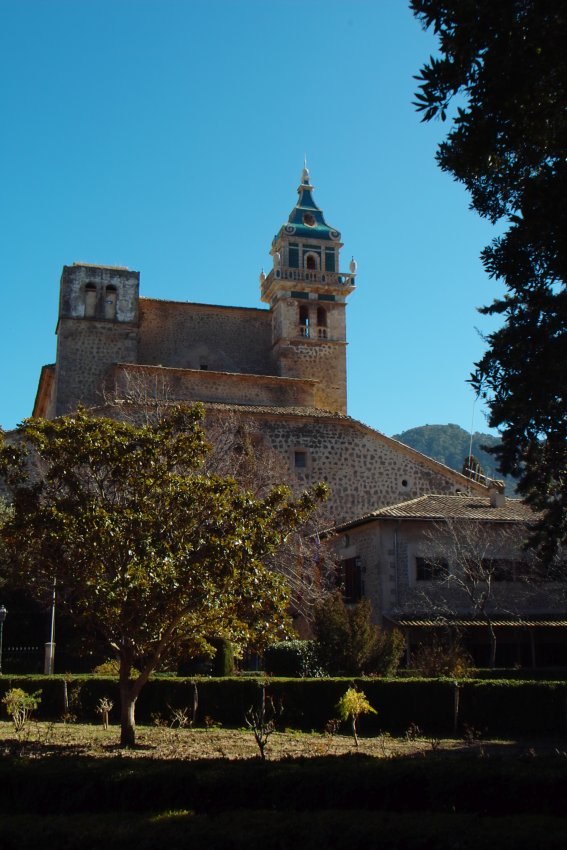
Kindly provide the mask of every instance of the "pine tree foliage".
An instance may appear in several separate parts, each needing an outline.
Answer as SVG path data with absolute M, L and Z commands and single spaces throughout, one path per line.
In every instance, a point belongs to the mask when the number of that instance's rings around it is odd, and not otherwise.
M 483 250 L 482 261 L 489 276 L 504 284 L 505 293 L 480 311 L 503 319 L 502 327 L 486 337 L 488 348 L 472 376 L 473 387 L 488 401 L 491 426 L 500 428 L 503 440 L 496 452 L 503 472 L 519 475 L 519 492 L 545 516 L 532 539 L 549 561 L 567 540 L 567 243 L 567 49 L 567 3 L 535 0 L 412 0 L 411 9 L 425 28 L 432 27 L 439 39 L 440 56 L 431 58 L 420 71 L 416 105 L 425 120 L 451 118 L 451 129 L 437 151 L 438 164 L 469 190 L 472 208 L 485 218 L 503 225 L 504 232 Z

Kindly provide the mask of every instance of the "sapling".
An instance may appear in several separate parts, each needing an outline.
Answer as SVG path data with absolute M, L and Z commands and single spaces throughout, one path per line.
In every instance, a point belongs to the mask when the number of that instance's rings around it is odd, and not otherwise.
M 253 731 L 255 739 L 260 751 L 261 760 L 266 760 L 265 751 L 270 735 L 275 731 L 276 725 L 276 712 L 272 698 L 266 699 L 266 688 L 262 685 L 260 705 L 256 710 L 251 706 L 245 714 L 245 720 L 248 727 Z
M 357 723 L 358 719 L 361 714 L 372 713 L 377 714 L 376 710 L 370 705 L 364 693 L 353 687 L 348 689 L 338 702 L 337 707 L 340 718 L 345 721 L 351 720 L 351 728 L 356 747 L 358 748 L 359 744 L 357 729 Z
M 102 717 L 103 725 L 104 729 L 108 729 L 109 721 L 109 714 L 113 707 L 113 703 L 108 697 L 104 697 L 99 700 L 98 705 L 96 710 Z
M 7 713 L 11 716 L 14 725 L 15 731 L 18 736 L 24 730 L 32 712 L 38 707 L 41 701 L 41 691 L 29 694 L 20 688 L 13 688 L 7 692 L 2 701 L 6 706 Z
M 193 724 L 188 715 L 189 710 L 187 707 L 175 708 L 168 706 L 171 716 L 170 726 L 173 728 L 177 727 L 178 729 L 185 728 Z

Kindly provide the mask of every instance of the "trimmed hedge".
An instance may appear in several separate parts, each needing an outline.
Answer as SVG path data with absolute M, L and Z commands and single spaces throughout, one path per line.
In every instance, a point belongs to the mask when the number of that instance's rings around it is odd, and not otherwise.
M 319 666 L 316 649 L 316 642 L 312 640 L 289 640 L 279 642 L 266 649 L 264 655 L 264 663 L 266 671 L 273 676 L 296 677 L 319 676 Z
M 471 754 L 459 759 L 430 756 L 422 758 L 379 759 L 361 756 L 331 756 L 275 762 L 255 760 L 203 760 L 194 762 L 123 759 L 111 760 L 53 756 L 44 760 L 6 758 L 0 761 L 0 814 L 75 814 L 80 812 L 153 811 L 163 807 L 215 814 L 236 809 L 280 810 L 290 812 L 324 810 L 364 810 L 466 812 L 488 815 L 517 815 L 533 812 L 564 816 L 566 785 L 564 759 L 549 757 L 526 760 L 481 759 Z
M 246 710 L 259 702 L 263 683 L 267 688 L 267 693 L 282 710 L 281 727 L 323 731 L 328 720 L 337 716 L 336 705 L 348 687 L 353 684 L 364 692 L 378 715 L 365 715 L 360 721 L 362 734 L 376 734 L 381 731 L 400 735 L 414 723 L 426 734 L 450 735 L 454 732 L 456 682 L 448 679 L 426 679 L 330 678 L 320 679 L 192 678 L 154 677 L 146 684 L 138 700 L 136 714 L 138 724 L 150 723 L 158 718 L 169 720 L 173 709 L 193 707 L 195 683 L 198 690 L 197 722 L 201 724 L 209 719 L 227 726 L 242 727 Z M 545 736 L 563 734 L 567 731 L 567 682 L 463 680 L 458 683 L 459 696 L 458 732 L 470 727 L 484 736 Z M 100 698 L 107 697 L 114 702 L 113 716 L 118 717 L 119 695 L 117 679 L 91 676 L 2 676 L 0 680 L 0 701 L 10 688 L 19 687 L 30 693 L 41 690 L 41 704 L 37 712 L 38 719 L 59 720 L 65 712 L 65 688 L 67 693 L 68 711 L 82 722 L 94 722 L 100 720 L 96 710 Z M 0 706 L 0 716 L 5 716 L 5 707 Z

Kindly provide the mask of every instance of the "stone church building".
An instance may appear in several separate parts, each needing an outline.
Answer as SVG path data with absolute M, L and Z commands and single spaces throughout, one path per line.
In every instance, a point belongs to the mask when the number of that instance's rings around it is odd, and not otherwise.
M 532 518 L 528 508 L 505 499 L 498 482 L 474 481 L 347 415 L 347 301 L 355 286 L 357 268 L 354 259 L 343 272 L 341 232 L 330 226 L 315 202 L 307 168 L 298 187 L 298 201 L 272 241 L 272 269 L 260 275 L 261 308 L 231 307 L 140 297 L 140 274 L 123 267 L 76 264 L 64 267 L 60 285 L 56 362 L 42 368 L 33 416 L 51 418 L 74 411 L 79 403 L 112 417 L 150 402 L 203 402 L 209 426 L 241 421 L 254 437 L 254 447 L 264 447 L 298 490 L 324 480 L 331 493 L 320 518 L 342 567 L 343 589 L 348 602 L 369 596 L 377 620 L 403 628 L 409 647 L 419 643 L 422 632 L 434 630 L 439 608 L 436 585 L 428 571 L 428 527 L 455 516 L 469 524 L 482 514 L 481 540 L 488 541 L 491 564 L 497 557 L 501 578 L 491 603 L 501 632 L 498 651 L 505 663 L 561 663 L 565 654 L 565 613 L 549 587 L 519 596 L 513 612 L 509 606 L 521 587 L 509 578 L 523 554 L 515 550 Z M 469 644 L 478 661 L 486 661 L 486 639 L 481 638 L 485 621 L 461 600 L 454 610 L 471 633 Z M 503 530 L 516 541 L 503 549 Z
M 331 494 L 325 509 L 327 523 L 343 523 L 377 509 L 427 494 L 486 493 L 485 487 L 348 416 L 346 361 L 347 331 L 346 311 L 348 298 L 355 288 L 356 264 L 352 259 L 348 271 L 341 271 L 341 233 L 330 225 L 315 202 L 308 170 L 303 171 L 296 204 L 271 245 L 272 269 L 260 275 L 260 299 L 267 306 L 255 309 L 144 298 L 139 295 L 140 274 L 126 268 L 81 264 L 65 265 L 61 278 L 56 363 L 42 368 L 33 416 L 51 418 L 73 411 L 79 402 L 91 408 L 104 408 L 109 399 L 127 398 L 133 379 L 144 384 L 150 394 L 159 385 L 169 400 L 204 403 L 208 416 L 219 417 L 228 412 L 243 418 L 287 466 L 291 478 L 300 487 L 320 481 L 328 482 Z

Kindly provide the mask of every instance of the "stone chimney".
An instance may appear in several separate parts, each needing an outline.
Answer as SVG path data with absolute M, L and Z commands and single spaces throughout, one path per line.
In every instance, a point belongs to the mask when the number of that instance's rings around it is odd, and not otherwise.
M 504 506 L 506 502 L 505 491 L 505 485 L 503 481 L 495 480 L 491 480 L 488 486 L 488 491 L 491 507 L 495 508 L 499 508 Z

